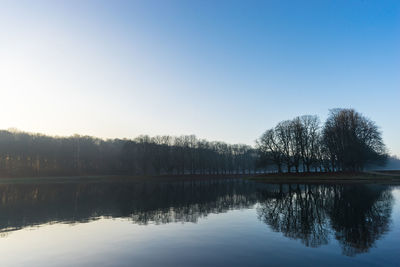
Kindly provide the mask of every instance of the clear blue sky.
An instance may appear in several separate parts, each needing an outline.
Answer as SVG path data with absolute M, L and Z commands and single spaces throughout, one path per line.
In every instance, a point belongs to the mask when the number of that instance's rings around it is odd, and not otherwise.
M 174 1 L 161 0 L 157 1 L 0 1 L 0 74 L 1 106 L 0 128 L 16 127 L 21 130 L 61 135 L 86 134 L 103 137 L 134 137 L 140 134 L 195 134 L 201 138 L 251 144 L 265 129 L 273 127 L 279 121 L 306 114 L 318 114 L 324 121 L 330 108 L 352 107 L 374 120 L 381 128 L 385 142 L 393 154 L 400 154 L 400 1 Z

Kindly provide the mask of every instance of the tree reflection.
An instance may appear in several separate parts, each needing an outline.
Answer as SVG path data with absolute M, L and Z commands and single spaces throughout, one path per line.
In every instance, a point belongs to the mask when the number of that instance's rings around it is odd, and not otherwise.
M 331 219 L 332 228 L 335 232 L 335 237 L 342 246 L 343 253 L 350 256 L 359 253 L 367 252 L 382 235 L 389 230 L 389 225 L 392 208 L 393 198 L 392 194 L 388 191 L 381 187 L 363 186 L 355 186 L 351 187 L 342 187 L 336 188 L 332 204 L 328 209 L 328 213 Z
M 139 224 L 162 224 L 174 222 L 195 222 L 211 213 L 221 213 L 233 209 L 251 208 L 257 203 L 257 212 L 259 219 L 271 227 L 274 231 L 281 232 L 288 238 L 299 240 L 306 246 L 317 247 L 328 243 L 332 237 L 337 239 L 342 248 L 343 254 L 350 256 L 368 251 L 384 233 L 388 231 L 393 203 L 393 198 L 389 186 L 369 185 L 277 185 L 254 183 L 239 179 L 223 179 L 168 181 L 150 181 L 146 180 L 110 182 L 83 182 L 0 185 L 0 237 L 8 232 L 26 227 L 51 223 L 83 223 L 103 217 L 125 218 Z
M 101 217 L 128 218 L 137 224 L 181 222 L 196 222 L 200 218 L 212 213 L 219 213 L 234 209 L 246 208 L 254 205 L 257 200 L 253 183 L 235 179 L 223 180 L 214 180 L 208 179 L 171 182 L 152 182 L 146 181 L 124 182 L 88 183 L 17 184 L 9 185 L 0 185 L 0 232 L 10 231 L 29 226 L 58 222 L 66 223 L 87 222 Z
M 300 240 L 305 246 L 317 247 L 328 243 L 331 232 L 339 242 L 342 248 L 343 254 L 350 256 L 360 253 L 367 252 L 382 235 L 389 230 L 389 225 L 393 202 L 392 194 L 386 186 L 368 185 L 280 185 L 279 188 L 267 188 L 259 191 L 260 203 L 257 209 L 258 217 L 275 231 L 281 232 L 287 237 Z

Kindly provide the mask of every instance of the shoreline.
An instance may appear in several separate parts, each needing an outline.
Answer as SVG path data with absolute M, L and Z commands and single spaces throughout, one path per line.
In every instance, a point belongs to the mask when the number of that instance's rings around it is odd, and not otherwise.
M 0 184 L 29 183 L 65 183 L 96 182 L 120 182 L 163 181 L 195 181 L 215 179 L 242 179 L 256 182 L 271 183 L 301 183 L 305 184 L 310 183 L 327 183 L 331 184 L 338 183 L 373 183 L 400 184 L 400 169 L 393 171 L 379 171 L 357 172 L 345 172 L 323 173 L 316 172 L 308 173 L 290 173 L 248 174 L 236 174 L 202 175 L 198 174 L 186 175 L 170 175 L 148 176 L 114 175 L 96 175 L 54 176 L 32 177 L 0 177 Z
M 265 174 L 255 175 L 245 178 L 253 181 L 269 183 L 328 183 L 332 184 L 337 183 L 371 183 L 400 184 L 400 170 L 394 171 L 378 171 L 356 172 L 345 172 L 317 173 L 319 172 L 311 173 L 293 173 L 271 174 Z

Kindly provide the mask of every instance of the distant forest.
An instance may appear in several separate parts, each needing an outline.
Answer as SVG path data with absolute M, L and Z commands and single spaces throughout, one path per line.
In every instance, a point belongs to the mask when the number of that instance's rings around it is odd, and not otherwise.
M 231 145 L 221 142 L 212 142 L 198 139 L 194 135 L 174 137 L 170 136 L 140 136 L 132 140 L 120 139 L 104 140 L 88 136 L 54 137 L 37 134 L 33 134 L 15 131 L 0 131 L 0 175 L 4 177 L 9 176 L 40 176 L 63 175 L 96 175 L 101 174 L 152 175 L 175 174 L 220 174 L 247 173 L 254 170 L 257 154 L 255 149 L 247 145 Z
M 265 172 L 359 171 L 369 166 L 384 166 L 388 157 L 378 127 L 371 121 L 352 109 L 332 109 L 330 115 L 322 127 L 317 116 L 303 116 L 290 120 L 281 122 L 274 128 L 267 130 L 256 142 L 256 147 L 240 144 L 233 145 L 222 142 L 212 142 L 197 138 L 193 135 L 177 136 L 140 136 L 134 139 L 113 139 L 105 140 L 88 136 L 53 137 L 40 134 L 34 134 L 16 131 L 0 131 L 0 177 L 19 176 L 84 175 L 131 175 L 236 174 L 245 174 Z

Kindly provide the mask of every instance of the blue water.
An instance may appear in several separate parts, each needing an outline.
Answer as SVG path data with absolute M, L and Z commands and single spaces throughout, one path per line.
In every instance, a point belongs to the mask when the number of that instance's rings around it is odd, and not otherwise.
M 217 180 L 112 182 L 108 181 L 89 181 L 78 183 L 75 178 L 73 182 L 59 183 L 36 183 L 0 184 L 0 252 L 1 266 L 351 266 L 399 266 L 400 254 L 400 187 L 386 185 L 310 185 L 264 184 L 235 179 Z

